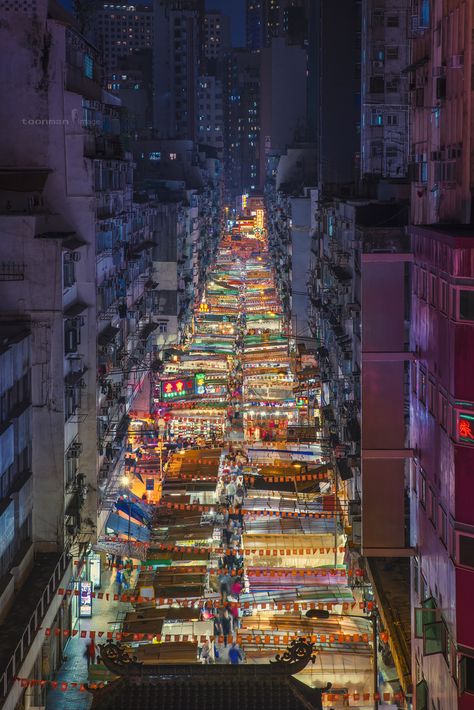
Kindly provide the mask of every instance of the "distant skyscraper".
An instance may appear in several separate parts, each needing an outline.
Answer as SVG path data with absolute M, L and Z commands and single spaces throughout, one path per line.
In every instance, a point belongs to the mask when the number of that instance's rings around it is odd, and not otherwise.
M 362 0 L 362 80 L 361 87 L 362 109 L 361 140 L 361 174 L 401 178 L 406 177 L 408 150 L 408 75 L 402 71 L 409 65 L 409 48 L 407 35 L 408 3 L 397 0 Z
M 203 3 L 199 0 L 155 0 L 154 9 L 154 126 L 159 138 L 184 138 L 194 140 L 197 134 L 198 124 L 197 101 L 198 81 L 201 53 L 201 33 L 203 26 Z
M 153 7 L 149 5 L 125 5 L 101 4 L 96 14 L 92 32 L 95 44 L 102 53 L 107 79 L 119 66 L 119 60 L 140 50 L 153 48 Z
M 206 59 L 211 60 L 220 60 L 230 51 L 231 45 L 230 22 L 230 18 L 218 11 L 206 12 L 204 17 L 203 38 L 203 54 Z
M 246 13 L 246 43 L 247 49 L 254 51 L 270 46 L 273 38 L 284 37 L 291 44 L 303 43 L 306 39 L 307 31 L 308 0 L 247 0 Z
M 263 0 L 247 0 L 246 11 L 246 48 L 252 51 L 260 49 L 264 44 L 264 23 Z
M 213 76 L 201 76 L 199 80 L 198 99 L 198 143 L 215 147 L 219 158 L 223 157 L 224 126 L 223 107 L 223 95 L 222 82 Z
M 320 185 L 350 183 L 354 182 L 358 166 L 359 151 L 360 97 L 360 0 L 314 0 L 310 5 L 308 81 L 308 137 L 316 143 L 318 154 L 318 181 Z
M 258 188 L 260 171 L 259 166 L 260 116 L 260 68 L 261 58 L 260 53 L 238 49 L 233 51 L 226 63 L 224 87 L 225 101 L 225 151 L 226 187 L 228 194 L 233 196 Z

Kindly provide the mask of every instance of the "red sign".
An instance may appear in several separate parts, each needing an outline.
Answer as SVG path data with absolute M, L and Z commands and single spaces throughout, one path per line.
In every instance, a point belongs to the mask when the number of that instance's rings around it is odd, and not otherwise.
M 189 396 L 190 394 L 194 394 L 194 378 L 183 378 L 181 379 L 164 381 L 161 383 L 162 389 L 162 399 L 172 399 Z

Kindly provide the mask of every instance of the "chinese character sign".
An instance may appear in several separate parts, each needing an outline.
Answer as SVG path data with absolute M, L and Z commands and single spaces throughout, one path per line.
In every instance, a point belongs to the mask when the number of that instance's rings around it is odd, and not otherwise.
M 460 412 L 458 420 L 458 437 L 460 441 L 474 445 L 474 416 L 461 413 Z
M 194 394 L 194 378 L 182 378 L 180 379 L 164 381 L 162 383 L 162 396 L 163 400 L 174 399 L 188 396 Z
M 196 394 L 205 394 L 206 392 L 206 377 L 204 373 L 199 373 L 195 375 Z

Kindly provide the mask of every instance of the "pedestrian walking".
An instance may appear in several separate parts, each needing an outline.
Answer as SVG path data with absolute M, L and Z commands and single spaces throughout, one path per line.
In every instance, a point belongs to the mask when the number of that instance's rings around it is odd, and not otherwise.
M 221 624 L 223 639 L 224 637 L 224 647 L 227 647 L 228 637 L 231 633 L 233 622 L 228 610 L 225 609 L 221 617 L 220 624 Z
M 203 644 L 201 648 L 200 655 L 200 659 L 203 664 L 209 664 L 211 659 L 211 650 L 208 641 L 206 640 Z
M 87 664 L 87 668 L 89 669 L 91 663 L 93 664 L 95 663 L 96 649 L 94 639 L 90 639 L 86 646 L 84 654 Z
M 234 596 L 237 600 L 238 601 L 240 600 L 240 596 L 243 586 L 241 580 L 237 576 L 232 582 L 230 591 L 231 591 L 232 596 Z
M 229 663 L 232 664 L 239 664 L 239 662 L 243 660 L 243 658 L 241 652 L 239 648 L 235 642 L 233 642 L 231 647 L 228 652 Z
M 228 601 L 227 600 L 230 590 L 231 578 L 226 569 L 222 572 L 224 573 L 219 576 L 219 581 L 221 597 L 222 602 Z

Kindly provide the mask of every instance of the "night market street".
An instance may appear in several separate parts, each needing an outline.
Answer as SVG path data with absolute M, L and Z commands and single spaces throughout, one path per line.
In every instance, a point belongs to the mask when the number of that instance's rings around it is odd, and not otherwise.
M 382 663 L 374 689 L 374 641 L 375 605 L 362 569 L 351 567 L 346 554 L 347 502 L 344 490 L 335 491 L 332 457 L 310 424 L 319 413 L 320 384 L 314 374 L 314 356 L 299 358 L 293 337 L 284 320 L 269 256 L 263 203 L 255 199 L 252 216 L 227 223 L 186 343 L 169 351 L 159 375 L 151 375 L 150 396 L 139 399 L 150 407 L 131 412 L 123 473 L 104 533 L 94 548 L 107 567 L 100 590 L 93 593 L 91 619 L 79 621 L 64 652 L 68 658 L 57 677 L 58 688 L 48 694 L 47 709 L 90 707 L 92 691 L 96 702 L 113 687 L 113 676 L 99 657 L 102 643 L 117 643 L 144 664 L 263 664 L 280 654 L 292 640 L 303 636 L 314 644 L 315 661 L 297 676 L 304 684 L 324 688 L 330 678 L 329 701 L 351 700 L 351 706 L 373 708 L 374 691 L 390 698 L 400 690 L 386 682 Z M 84 656 L 93 636 L 97 656 L 89 664 Z M 388 636 L 379 626 L 376 643 L 381 649 Z

